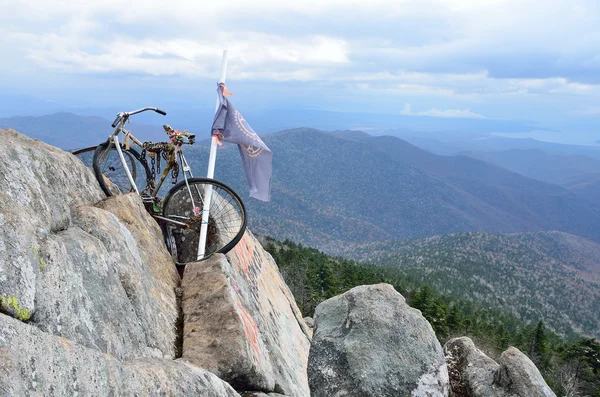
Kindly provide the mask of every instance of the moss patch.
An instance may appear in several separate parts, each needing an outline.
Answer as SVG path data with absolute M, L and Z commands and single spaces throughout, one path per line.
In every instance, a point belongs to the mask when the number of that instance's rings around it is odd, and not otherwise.
M 40 270 L 44 270 L 46 266 L 46 262 L 45 261 L 42 257 L 37 247 L 36 246 L 32 246 L 31 249 L 34 255 L 35 255 L 39 262 L 39 268 Z
M 10 314 L 16 313 L 16 318 L 22 321 L 26 321 L 30 319 L 30 312 L 20 307 L 19 306 L 17 298 L 13 296 L 5 297 L 0 295 L 0 310 L 4 312 L 8 312 Z

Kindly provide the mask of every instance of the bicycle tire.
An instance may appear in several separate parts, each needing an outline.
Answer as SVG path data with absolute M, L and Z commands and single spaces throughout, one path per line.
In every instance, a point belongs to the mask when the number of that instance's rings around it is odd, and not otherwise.
M 110 188 L 105 179 L 106 178 L 123 193 L 126 193 L 135 191 L 128 178 L 120 160 L 117 149 L 113 146 L 107 154 L 106 151 L 110 142 L 108 142 L 98 145 L 94 153 L 93 162 L 93 169 L 97 180 L 101 188 L 107 196 L 113 196 L 114 192 Z M 151 179 L 151 172 L 146 161 L 143 161 L 140 155 L 135 149 L 131 148 L 127 149 L 125 145 L 121 144 L 121 149 L 130 167 L 130 171 L 134 180 L 141 191 L 146 185 L 148 180 Z
M 93 166 L 93 156 L 97 146 L 91 146 L 89 147 L 88 147 L 71 151 L 70 153 L 74 155 L 82 161 L 87 167 L 92 168 Z
M 239 242 L 245 231 L 247 224 L 247 218 L 244 204 L 239 195 L 228 186 L 221 182 L 207 178 L 189 178 L 187 185 L 185 180 L 180 182 L 169 191 L 162 204 L 162 215 L 166 218 L 187 222 L 191 226 L 185 229 L 181 227 L 166 225 L 171 228 L 173 238 L 177 245 L 176 250 L 177 262 L 182 263 L 193 262 L 197 260 L 197 252 L 203 206 L 204 187 L 210 185 L 213 189 L 210 212 L 206 247 L 204 260 L 215 253 L 227 253 Z M 193 211 L 192 199 L 187 188 L 188 183 L 192 192 L 194 204 L 199 211 Z

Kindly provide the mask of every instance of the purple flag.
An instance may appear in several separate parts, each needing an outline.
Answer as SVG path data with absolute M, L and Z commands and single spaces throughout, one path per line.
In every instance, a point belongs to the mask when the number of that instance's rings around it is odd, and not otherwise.
M 212 134 L 216 134 L 221 137 L 225 141 L 237 144 L 240 152 L 251 197 L 264 201 L 270 201 L 270 186 L 272 171 L 272 154 L 270 150 L 226 97 L 227 93 L 223 84 L 219 84 L 218 90 L 219 106 L 214 119 L 212 127 Z

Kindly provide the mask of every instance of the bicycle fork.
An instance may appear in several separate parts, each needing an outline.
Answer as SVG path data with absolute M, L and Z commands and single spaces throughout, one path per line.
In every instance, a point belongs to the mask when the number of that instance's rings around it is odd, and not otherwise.
M 125 169 L 126 174 L 131 184 L 135 190 L 138 195 L 139 191 L 135 182 L 127 165 L 122 151 L 120 145 L 119 140 L 117 135 L 116 134 L 113 138 L 117 151 L 124 169 Z

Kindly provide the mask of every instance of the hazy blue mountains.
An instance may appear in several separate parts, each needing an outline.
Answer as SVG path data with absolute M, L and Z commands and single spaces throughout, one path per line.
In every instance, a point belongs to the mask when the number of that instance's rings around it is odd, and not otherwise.
M 99 144 L 105 141 L 114 130 L 111 126 L 112 121 L 96 116 L 81 116 L 70 113 L 55 113 L 50 115 L 38 116 L 20 116 L 5 118 L 0 118 L 0 128 L 11 128 L 29 136 L 64 149 L 76 149 Z M 126 128 L 131 129 L 134 134 L 142 140 L 163 140 L 167 137 L 162 130 L 162 125 L 157 117 L 158 122 L 152 126 L 136 124 L 127 125 Z
M 413 238 L 466 231 L 506 232 L 559 230 L 600 241 L 600 213 L 590 203 L 564 188 L 525 177 L 501 167 L 465 156 L 446 157 L 429 153 L 395 137 L 372 137 L 354 132 L 350 139 L 311 129 L 295 129 L 264 136 L 264 140 L 274 153 L 273 198 L 271 204 L 246 199 L 253 228 L 259 233 L 306 243 L 332 251 L 340 244 L 403 238 Z M 227 182 L 246 195 L 246 190 L 237 147 L 225 146 L 218 154 L 216 177 Z M 194 148 L 188 151 L 195 168 L 203 174 L 208 154 L 205 148 Z

